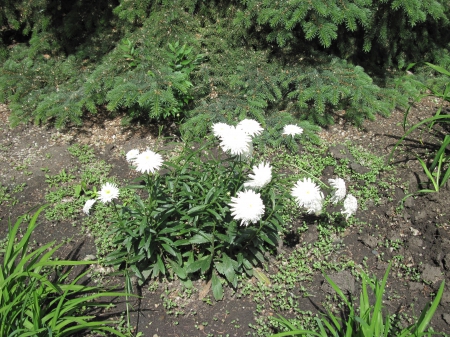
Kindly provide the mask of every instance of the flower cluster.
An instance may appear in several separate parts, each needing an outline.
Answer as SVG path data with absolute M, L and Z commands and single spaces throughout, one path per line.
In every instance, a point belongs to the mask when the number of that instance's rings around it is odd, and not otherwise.
M 141 153 L 136 149 L 131 149 L 126 155 L 126 160 L 136 166 L 136 170 L 142 173 L 154 173 L 159 170 L 163 162 L 162 156 L 148 149 Z
M 126 155 L 126 160 L 136 166 L 136 170 L 142 173 L 153 173 L 160 169 L 163 162 L 162 156 L 148 149 L 141 153 L 136 149 L 131 149 Z M 116 184 L 111 183 L 107 182 L 109 183 L 104 184 L 101 189 L 97 198 L 103 203 L 107 203 L 119 197 L 119 190 Z M 83 208 L 83 212 L 88 215 L 92 207 L 95 203 L 97 199 L 88 199 Z
M 318 186 L 309 178 L 304 178 L 303 180 L 299 180 L 292 189 L 291 192 L 292 195 L 296 200 L 300 207 L 306 208 L 308 213 L 320 214 L 322 208 L 324 197 Z
M 308 213 L 320 214 L 322 210 L 324 200 L 324 196 L 317 185 L 309 178 L 305 178 L 297 182 L 291 192 L 291 194 L 296 200 L 299 206 L 306 208 Z M 353 195 L 349 194 L 346 197 L 346 188 L 345 181 L 340 178 L 329 179 L 330 186 L 334 189 L 333 190 L 330 201 L 335 204 L 345 199 L 343 203 L 344 208 L 341 210 L 342 214 L 346 214 L 346 220 L 357 211 L 357 200 Z
M 253 173 L 249 174 L 249 180 L 243 183 L 244 190 L 238 192 L 236 197 L 232 197 L 229 204 L 232 216 L 236 220 L 241 221 L 241 225 L 247 226 L 251 223 L 257 223 L 264 215 L 265 207 L 259 191 L 268 185 L 272 179 L 272 168 L 268 162 L 262 162 L 252 167 Z M 260 135 L 263 129 L 257 121 L 249 119 L 244 119 L 235 126 L 222 123 L 213 124 L 212 129 L 213 134 L 220 139 L 220 145 L 224 151 L 229 151 L 232 155 L 251 156 L 252 146 L 252 137 Z M 299 206 L 305 208 L 308 213 L 321 214 L 325 198 L 318 185 L 309 178 L 304 178 L 296 182 L 290 193 L 295 199 Z M 142 173 L 154 173 L 159 170 L 163 162 L 162 156 L 148 149 L 143 152 L 133 148 L 126 155 L 126 160 L 134 166 L 136 170 Z M 334 179 L 329 179 L 329 183 L 333 190 L 330 201 L 335 204 L 343 200 L 342 214 L 345 214 L 347 219 L 357 211 L 357 200 L 352 194 L 347 194 L 345 182 L 341 177 Z M 102 187 L 97 198 L 105 204 L 119 197 L 119 191 L 116 185 L 111 183 L 106 183 Z M 304 130 L 296 125 L 286 125 L 282 134 L 292 136 L 301 135 Z M 83 212 L 88 214 L 96 199 L 89 199 L 83 208 Z
M 229 151 L 232 155 L 250 157 L 252 149 L 252 137 L 259 135 L 264 130 L 257 121 L 249 119 L 244 119 L 235 126 L 233 126 L 223 123 L 217 123 L 212 126 L 213 134 L 221 140 L 220 145 L 224 152 Z
M 113 199 L 117 199 L 119 196 L 119 190 L 116 184 L 107 182 L 102 187 L 98 194 L 99 194 L 97 198 L 99 200 L 103 203 L 107 203 L 112 201 Z M 95 203 L 97 199 L 91 199 L 87 200 L 83 208 L 83 212 L 86 214 L 89 214 L 89 212 L 92 207 Z
M 265 207 L 261 198 L 261 194 L 254 191 L 262 188 L 269 184 L 272 178 L 272 169 L 269 163 L 262 162 L 257 166 L 253 166 L 253 173 L 248 176 L 252 179 L 244 183 L 244 186 L 250 189 L 238 192 L 237 197 L 232 197 L 230 205 L 232 214 L 235 220 L 241 220 L 241 225 L 247 225 L 258 222 L 264 214 Z
M 332 186 L 334 190 L 333 191 L 331 199 L 331 202 L 335 203 L 335 204 L 340 201 L 343 200 L 346 194 L 346 187 L 345 182 L 344 180 L 340 178 L 335 178 L 337 179 L 329 179 L 330 186 Z
M 219 138 L 221 142 L 220 145 L 225 152 L 229 151 L 231 155 L 237 155 L 245 157 L 251 157 L 252 153 L 252 137 L 260 135 L 264 129 L 261 126 L 257 121 L 250 119 L 244 119 L 235 126 L 232 126 L 225 123 L 216 123 L 212 125 L 212 131 L 215 136 Z M 296 125 L 286 125 L 283 129 L 283 135 L 289 135 L 293 137 L 303 134 L 303 129 Z
M 303 129 L 300 127 L 296 125 L 286 125 L 283 130 L 283 135 L 290 135 L 293 137 L 296 135 L 300 135 L 303 133 Z
M 271 181 L 272 177 L 272 168 L 269 163 L 266 163 L 262 162 L 257 166 L 253 166 L 253 171 L 254 173 L 248 176 L 252 179 L 249 181 L 244 183 L 244 186 L 253 189 L 261 189 L 264 187 Z
M 344 201 L 344 209 L 342 210 L 342 214 L 347 214 L 346 219 L 348 219 L 351 215 L 356 213 L 357 207 L 357 200 L 352 194 L 348 194 L 345 200 Z

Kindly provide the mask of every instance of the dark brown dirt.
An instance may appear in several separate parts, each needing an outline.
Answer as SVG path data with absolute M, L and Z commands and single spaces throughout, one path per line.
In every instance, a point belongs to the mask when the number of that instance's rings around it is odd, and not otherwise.
M 408 198 L 403 209 L 398 210 L 399 202 L 408 192 L 397 186 L 394 199 L 384 198 L 379 206 L 371 205 L 365 210 L 359 210 L 357 216 L 360 222 L 367 222 L 368 226 L 350 226 L 338 240 L 342 245 L 336 252 L 336 259 L 352 259 L 356 264 L 367 265 L 366 270 L 381 278 L 387 266 L 386 262 L 396 255 L 404 256 L 403 269 L 399 266 L 394 267 L 388 280 L 387 297 L 384 304 L 389 312 L 400 314 L 404 312 L 417 315 L 437 290 L 442 280 L 447 281 L 444 295 L 432 322 L 434 330 L 450 334 L 450 209 L 448 205 L 450 191 L 448 184 L 438 193 L 426 194 Z M 25 183 L 24 191 L 11 196 L 19 200 L 13 207 L 11 201 L 0 204 L 0 239 L 5 237 L 9 217 L 13 221 L 19 216 L 44 203 L 45 187 L 45 173 L 39 168 L 48 167 L 54 175 L 63 168 L 68 169 L 75 164 L 67 151 L 69 145 L 75 142 L 94 146 L 97 156 L 114 165 L 111 174 L 125 180 L 130 178 L 128 166 L 121 154 L 135 147 L 142 148 L 155 144 L 159 130 L 157 126 L 145 126 L 121 127 L 119 117 L 109 119 L 94 116 L 86 121 L 83 127 L 71 127 L 62 131 L 29 125 L 11 129 L 7 125 L 8 111 L 5 106 L 0 107 L 0 181 L 3 186 L 13 187 Z M 210 295 L 201 300 L 196 291 L 190 299 L 184 299 L 178 291 L 181 287 L 178 283 L 166 281 L 156 285 L 152 282 L 141 289 L 142 299 L 133 301 L 132 322 L 143 336 L 244 336 L 250 329 L 248 324 L 255 324 L 255 302 L 249 297 L 239 297 L 228 288 L 223 301 L 215 302 Z M 396 110 L 389 118 L 378 117 L 376 121 L 366 121 L 362 129 L 356 129 L 337 116 L 335 125 L 320 133 L 321 138 L 336 147 L 329 149 L 339 155 L 339 146 L 347 139 L 378 155 L 387 156 L 403 133 L 402 125 L 403 113 Z M 424 159 L 427 149 L 436 147 L 446 130 L 431 134 L 424 127 L 410 136 L 394 155 L 393 160 L 399 180 L 413 192 L 428 181 L 415 157 L 416 153 Z M 59 242 L 71 237 L 70 242 L 63 247 L 62 255 L 80 259 L 96 254 L 93 238 L 81 233 L 79 225 L 83 216 L 80 211 L 79 216 L 69 222 L 53 223 L 42 219 L 39 229 L 33 236 L 37 245 L 54 240 Z M 322 275 L 317 274 L 313 281 L 307 281 L 300 285 L 306 288 L 311 297 L 299 299 L 302 310 L 316 312 L 329 291 Z M 438 104 L 432 99 L 426 99 L 411 110 L 408 122 L 411 125 L 434 114 Z M 360 287 L 350 274 L 344 271 L 331 274 L 336 283 L 355 296 L 359 295 Z M 307 244 L 317 239 L 317 227 L 311 222 L 307 231 L 282 248 L 289 253 L 290 246 Z M 169 314 L 170 309 L 164 307 L 167 297 L 177 303 L 184 303 L 183 313 Z M 406 267 L 421 275 L 420 281 L 413 281 L 404 277 Z M 401 242 L 400 250 L 392 250 L 384 245 L 387 240 Z M 199 280 L 194 283 L 200 293 L 208 285 L 203 281 Z M 109 284 L 123 284 L 120 279 L 111 278 Z M 162 131 L 168 136 L 174 135 L 170 127 Z M 269 270 L 276 271 L 276 263 L 269 263 Z M 276 312 L 265 311 L 264 316 L 276 315 Z M 117 307 L 117 313 L 124 310 L 123 303 Z M 299 217 L 298 224 L 311 218 Z M 19 167 L 28 162 L 26 170 Z

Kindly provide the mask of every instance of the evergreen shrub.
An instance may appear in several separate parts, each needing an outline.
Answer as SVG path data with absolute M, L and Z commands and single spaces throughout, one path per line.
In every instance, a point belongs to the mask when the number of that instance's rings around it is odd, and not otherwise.
M 406 106 L 410 97 L 418 95 L 417 76 L 397 76 L 410 61 L 425 60 L 446 67 L 450 62 L 448 51 L 450 36 L 448 28 L 450 11 L 444 0 L 352 1 L 321 0 L 312 2 L 297 1 L 255 1 L 204 2 L 196 0 L 163 1 L 149 0 L 143 1 L 105 0 L 93 3 L 83 0 L 61 4 L 53 0 L 6 1 L 0 10 L 1 39 L 0 100 L 9 104 L 12 111 L 11 121 L 14 126 L 21 122 L 53 123 L 60 128 L 69 123 L 81 124 L 86 113 L 99 111 L 123 112 L 131 119 L 146 119 L 152 122 L 168 119 L 179 121 L 183 137 L 205 135 L 211 122 L 234 122 L 248 117 L 256 119 L 269 131 L 264 141 L 274 146 L 278 145 L 270 130 L 275 134 L 287 123 L 299 123 L 312 138 L 315 124 L 325 126 L 333 123 L 335 111 L 344 110 L 346 119 L 359 125 L 366 118 L 374 119 L 377 114 L 386 116 L 397 106 Z M 186 44 L 184 51 L 185 72 L 174 68 L 173 57 Z M 170 50 L 177 42 L 179 50 Z

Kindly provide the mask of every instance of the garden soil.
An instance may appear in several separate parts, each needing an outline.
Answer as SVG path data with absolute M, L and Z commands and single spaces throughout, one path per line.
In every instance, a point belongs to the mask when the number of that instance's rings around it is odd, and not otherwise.
M 393 161 L 399 181 L 394 198 L 384 198 L 379 205 L 371 205 L 365 210 L 358 210 L 356 217 L 371 226 L 350 226 L 335 240 L 345 244 L 336 254 L 336 259 L 352 259 L 355 263 L 367 266 L 366 270 L 382 279 L 388 262 L 395 255 L 404 255 L 404 264 L 420 273 L 420 280 L 413 282 L 402 278 L 399 270 L 392 270 L 389 276 L 384 304 L 387 311 L 399 315 L 405 313 L 418 316 L 424 305 L 432 299 L 442 281 L 446 281 L 444 294 L 431 324 L 436 331 L 450 333 L 450 191 L 447 183 L 439 193 L 429 193 L 407 198 L 402 209 L 398 207 L 405 194 L 423 187 L 427 180 L 415 156 L 426 157 L 427 149 L 436 149 L 447 130 L 441 129 L 431 134 L 424 127 L 408 137 L 405 142 L 394 154 Z M 15 222 L 16 218 L 45 203 L 45 172 L 40 168 L 49 168 L 52 175 L 75 166 L 75 160 L 66 149 L 73 143 L 87 144 L 93 147 L 98 157 L 113 165 L 110 175 L 114 175 L 125 181 L 131 178 L 128 164 L 122 154 L 132 149 L 155 146 L 161 129 L 155 125 L 121 126 L 120 116 L 106 118 L 103 114 L 89 116 L 81 127 L 69 126 L 62 130 L 31 125 L 21 125 L 13 129 L 8 126 L 9 111 L 5 105 L 0 105 L 0 183 L 11 188 L 23 184 L 23 191 L 10 195 L 18 202 L 0 201 L 0 239 L 4 238 L 8 229 L 8 221 Z M 142 298 L 132 300 L 132 324 L 144 337 L 189 336 L 244 336 L 250 331 L 249 324 L 255 324 L 255 302 L 248 296 L 239 297 L 230 289 L 226 289 L 224 299 L 218 302 L 213 300 L 206 280 L 195 280 L 194 285 L 198 291 L 188 300 L 179 298 L 178 289 L 182 286 L 176 281 L 161 280 L 160 284 L 153 282 L 137 290 Z M 335 157 L 348 159 L 352 169 L 356 171 L 361 169 L 342 144 L 348 140 L 378 155 L 387 157 L 403 133 L 402 124 L 404 112 L 397 110 L 388 119 L 378 116 L 375 121 L 366 121 L 360 129 L 345 122 L 345 111 L 336 112 L 335 125 L 321 131 L 320 138 L 332 145 L 329 150 Z M 81 220 L 85 215 L 80 211 L 78 218 L 65 222 L 49 222 L 41 215 L 40 224 L 32 238 L 33 245 L 41 245 L 53 240 L 65 243 L 60 251 L 61 257 L 76 259 L 95 257 L 94 239 L 81 230 Z M 301 310 L 317 312 L 323 309 L 321 303 L 332 291 L 320 273 L 311 280 L 297 286 L 306 288 L 310 296 L 299 298 Z M 434 115 L 440 102 L 428 97 L 411 109 L 408 119 L 410 125 Z M 291 238 L 279 249 L 288 253 L 297 245 L 312 244 L 318 235 L 317 226 L 311 221 L 307 231 Z M 336 271 L 330 275 L 338 285 L 352 295 L 358 296 L 360 289 L 359 282 L 347 271 Z M 184 300 L 183 314 L 168 314 L 162 298 L 170 298 L 173 303 Z M 125 310 L 123 300 L 117 299 L 118 307 L 104 314 L 116 318 Z M 177 138 L 173 124 L 162 129 L 163 136 Z M 123 279 L 105 276 L 109 284 L 123 286 Z M 396 250 L 384 246 L 384 242 L 400 242 L 400 248 Z M 267 266 L 269 272 L 276 272 L 277 266 L 272 257 Z M 309 218 L 300 215 L 295 225 L 299 225 Z M 276 312 L 267 309 L 261 315 L 276 316 Z M 406 183 L 408 191 L 402 190 Z

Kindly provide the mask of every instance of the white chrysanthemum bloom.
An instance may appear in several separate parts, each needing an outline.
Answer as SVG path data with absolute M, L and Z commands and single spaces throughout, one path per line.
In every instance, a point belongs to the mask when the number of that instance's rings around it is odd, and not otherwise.
M 322 193 L 320 191 L 320 196 L 315 199 L 314 199 L 308 203 L 305 207 L 307 208 L 307 212 L 310 214 L 315 213 L 313 214 L 320 215 L 321 211 L 322 211 L 323 203 L 324 198 Z
M 99 193 L 98 199 L 102 202 L 105 203 L 112 201 L 114 199 L 119 197 L 119 190 L 116 184 L 111 183 L 107 182 L 107 183 L 103 185 Z
M 357 200 L 352 194 L 348 194 L 344 201 L 344 208 L 341 212 L 342 214 L 346 214 L 346 219 L 347 219 L 352 215 L 356 213 L 357 207 Z
M 159 170 L 163 162 L 162 156 L 148 149 L 147 150 L 139 154 L 134 161 L 134 162 L 136 166 L 136 170 L 142 173 L 153 173 L 158 170 Z
M 250 119 L 245 119 L 241 121 L 240 121 L 236 127 L 243 130 L 243 131 L 251 137 L 259 135 L 264 130 L 261 126 L 260 123 L 254 120 Z
M 320 190 L 318 186 L 309 178 L 304 178 L 303 180 L 299 180 L 291 190 L 291 194 L 296 200 L 300 207 L 304 207 L 308 209 L 312 209 L 316 210 L 318 202 L 322 203 L 321 199 L 323 199 L 323 195 Z
M 131 163 L 133 163 L 139 154 L 141 152 L 137 149 L 133 149 L 128 152 L 127 152 L 126 156 L 126 160 Z
M 220 145 L 224 151 L 229 151 L 233 155 L 239 155 L 248 154 L 252 142 L 251 137 L 240 129 L 232 126 L 230 126 L 229 130 L 221 136 L 221 141 Z
M 262 162 L 257 166 L 253 166 L 253 174 L 248 174 L 251 179 L 250 181 L 244 183 L 244 186 L 247 187 L 254 189 L 260 189 L 267 185 L 271 180 L 272 178 L 272 169 L 269 163 L 266 163 Z
M 264 213 L 265 207 L 261 198 L 260 194 L 255 192 L 251 190 L 247 190 L 238 192 L 237 197 L 232 197 L 229 205 L 231 208 L 232 215 L 235 220 L 241 220 L 241 225 L 247 226 L 251 223 L 255 223 L 261 219 Z
M 285 127 L 284 125 L 283 133 L 281 134 L 290 135 L 294 137 L 295 135 L 299 135 L 303 133 L 303 129 L 300 127 L 296 125 L 286 125 Z
M 254 150 L 252 142 L 250 142 L 247 151 L 243 152 L 240 156 L 239 160 L 242 161 L 249 161 L 253 156 L 253 154 Z
M 212 129 L 213 133 L 216 137 L 221 138 L 223 137 L 223 135 L 227 134 L 231 126 L 225 123 L 216 123 L 212 125 Z
M 95 199 L 91 199 L 87 200 L 83 208 L 83 212 L 88 215 L 89 215 L 89 212 L 91 208 L 96 201 Z
M 330 184 L 334 189 L 332 196 L 330 200 L 335 204 L 340 201 L 344 199 L 346 194 L 346 185 L 344 180 L 340 178 L 335 178 L 337 179 L 329 179 L 328 181 Z

